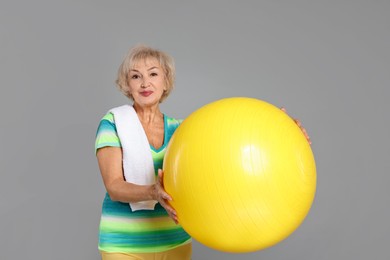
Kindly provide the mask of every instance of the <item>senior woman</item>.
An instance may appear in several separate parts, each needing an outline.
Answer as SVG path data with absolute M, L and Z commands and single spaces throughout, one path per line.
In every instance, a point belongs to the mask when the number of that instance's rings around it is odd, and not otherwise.
M 115 109 L 109 111 L 101 120 L 97 131 L 95 149 L 100 170 L 107 193 L 103 202 L 101 220 L 99 230 L 99 248 L 103 260 L 134 259 L 191 259 L 191 238 L 177 222 L 176 212 L 169 204 L 170 197 L 164 190 L 162 183 L 163 173 L 160 169 L 168 142 L 181 121 L 163 114 L 160 110 L 159 104 L 169 96 L 174 84 L 175 70 L 172 58 L 164 52 L 145 46 L 137 46 L 130 50 L 120 66 L 116 83 L 123 94 L 133 101 L 133 105 L 123 108 L 121 114 Z M 153 181 L 147 184 L 140 184 L 127 178 L 125 160 L 131 153 L 141 156 L 143 147 L 132 146 L 132 142 L 126 139 L 135 134 L 134 143 L 145 137 L 147 149 L 151 155 Z M 136 171 L 136 162 L 130 160 L 128 169 Z M 153 202 L 145 206 L 136 206 L 144 202 Z M 132 113 L 136 116 L 131 120 L 126 117 Z M 137 132 L 136 124 L 141 130 Z

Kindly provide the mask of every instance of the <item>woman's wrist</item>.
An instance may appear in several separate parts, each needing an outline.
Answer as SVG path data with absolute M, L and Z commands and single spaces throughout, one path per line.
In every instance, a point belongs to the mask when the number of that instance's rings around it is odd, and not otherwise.
M 157 191 L 157 189 L 156 184 L 152 184 L 154 185 L 150 185 L 148 188 L 148 195 L 151 201 L 152 200 L 158 200 Z

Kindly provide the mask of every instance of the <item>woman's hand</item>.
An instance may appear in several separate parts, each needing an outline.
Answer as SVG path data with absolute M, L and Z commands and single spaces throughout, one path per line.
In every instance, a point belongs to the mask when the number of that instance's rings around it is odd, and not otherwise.
M 177 219 L 176 211 L 171 207 L 169 203 L 172 199 L 169 195 L 165 192 L 163 182 L 163 172 L 160 168 L 158 171 L 158 175 L 156 183 L 153 185 L 154 193 L 153 197 L 156 200 L 161 204 L 176 224 L 178 223 L 178 217 Z
M 297 118 L 292 118 L 297 125 L 298 125 L 309 143 L 310 144 L 312 144 L 311 140 L 306 130 L 302 125 L 300 121 L 301 120 L 295 119 Z M 280 109 L 285 112 L 287 115 L 287 112 L 285 108 L 283 107 Z

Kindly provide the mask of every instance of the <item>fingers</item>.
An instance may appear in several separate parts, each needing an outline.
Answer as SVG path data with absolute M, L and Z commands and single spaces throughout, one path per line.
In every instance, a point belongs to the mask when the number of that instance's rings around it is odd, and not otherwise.
M 311 140 L 306 130 L 302 125 L 300 121 L 301 120 L 295 119 L 294 120 L 294 121 L 298 126 L 299 127 L 309 143 L 310 144 L 312 144 Z
M 310 144 L 312 144 L 312 142 L 309 135 L 308 134 L 305 128 L 301 127 L 301 129 L 304 135 L 309 143 Z
M 163 173 L 162 169 L 158 169 L 158 179 L 162 184 L 163 182 Z
M 157 181 L 155 185 L 157 194 L 156 198 L 161 205 L 166 210 L 168 214 L 173 220 L 177 225 L 178 221 L 178 220 L 176 211 L 170 206 L 169 201 L 172 201 L 172 197 L 167 193 L 165 192 L 163 182 L 163 172 L 160 168 L 158 171 L 158 176 Z
M 160 197 L 165 200 L 172 200 L 172 198 L 165 192 L 163 182 L 163 172 L 160 168 L 158 171 L 158 176 L 156 184 L 157 184 L 157 190 L 159 197 Z
M 299 127 L 306 138 L 309 144 L 312 144 L 312 142 L 306 130 L 302 125 L 300 120 L 295 118 L 292 118 L 297 125 Z M 280 108 L 283 112 L 287 113 L 287 110 L 283 107 Z
M 171 218 L 176 224 L 178 223 L 178 219 L 176 211 L 172 208 L 166 200 L 164 201 L 160 201 L 161 206 L 166 210 L 168 214 Z
M 163 200 L 172 201 L 171 195 L 170 197 L 169 194 L 165 193 L 167 192 L 161 191 L 160 196 Z
M 168 201 L 169 200 L 160 200 L 159 202 L 163 208 L 167 211 L 168 214 L 176 224 L 178 223 L 178 219 L 176 211 L 171 207 Z

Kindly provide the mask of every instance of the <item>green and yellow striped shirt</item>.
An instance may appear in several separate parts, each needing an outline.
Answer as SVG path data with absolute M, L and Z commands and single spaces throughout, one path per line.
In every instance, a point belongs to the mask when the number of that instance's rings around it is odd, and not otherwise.
M 135 253 L 162 252 L 185 244 L 191 242 L 191 238 L 183 229 L 180 225 L 176 225 L 171 219 L 163 207 L 158 202 L 153 210 L 146 210 L 132 211 L 127 203 L 112 201 L 107 192 L 103 201 L 102 212 L 99 230 L 99 250 L 110 252 Z M 101 119 L 96 135 L 95 152 L 100 148 L 108 146 L 121 147 L 121 143 L 117 133 L 114 117 L 112 113 L 108 113 Z M 158 150 L 150 145 L 156 174 L 158 169 L 162 168 L 163 160 L 168 142 L 181 121 L 164 115 L 164 143 Z

